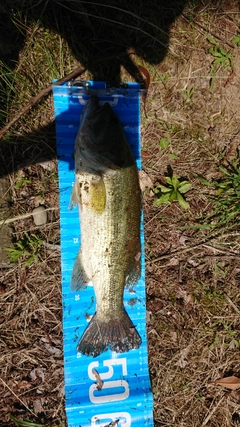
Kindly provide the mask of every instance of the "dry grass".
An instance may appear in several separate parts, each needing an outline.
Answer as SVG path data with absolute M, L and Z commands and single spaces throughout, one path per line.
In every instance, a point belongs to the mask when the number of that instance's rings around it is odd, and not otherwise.
M 238 223 L 230 229 L 223 226 L 218 230 L 193 228 L 211 212 L 213 206 L 209 197 L 210 190 L 198 178 L 198 174 L 210 181 L 220 177 L 218 165 L 224 160 L 230 160 L 235 156 L 238 145 L 240 115 L 239 111 L 240 63 L 239 48 L 232 45 L 232 38 L 238 34 L 239 16 L 237 2 L 200 3 L 185 7 L 184 14 L 171 24 L 169 52 L 163 60 L 150 60 L 150 55 L 132 56 L 133 61 L 149 68 L 151 79 L 147 102 L 147 117 L 142 112 L 142 133 L 143 167 L 155 186 L 171 173 L 192 183 L 192 189 L 185 195 L 191 209 L 183 211 L 176 201 L 169 205 L 153 206 L 155 196 L 152 190 L 146 189 L 143 196 L 145 219 L 145 235 L 147 270 L 146 278 L 148 322 L 149 364 L 154 396 L 155 426 L 182 427 L 237 427 L 240 422 L 240 395 L 238 390 L 232 391 L 222 388 L 214 383 L 218 377 L 232 375 L 240 376 L 239 348 L 240 344 L 240 284 L 239 239 Z M 56 426 L 65 421 L 63 394 L 63 372 L 61 342 L 61 289 L 60 272 L 58 211 L 52 210 L 47 225 L 37 228 L 30 217 L 14 223 L 13 235 L 16 240 L 21 239 L 25 231 L 39 235 L 47 245 L 41 245 L 38 263 L 24 268 L 23 261 L 1 272 L 0 301 L 1 306 L 0 325 L 1 332 L 0 341 L 0 419 L 6 427 L 13 425 L 9 420 L 9 414 Z M 46 207 L 53 208 L 58 204 L 57 173 L 55 162 L 51 171 L 44 170 L 38 163 L 41 157 L 53 160 L 55 150 L 52 100 L 49 98 L 29 114 L 9 133 L 6 162 L 10 175 L 13 216 L 30 212 L 40 196 Z M 13 115 L 29 98 L 55 77 L 60 77 L 76 66 L 75 60 L 63 39 L 49 30 L 45 31 L 41 25 L 30 24 L 25 48 L 21 52 L 13 93 L 14 103 L 9 104 L 9 114 Z M 206 37 L 212 36 L 225 51 L 232 50 L 233 66 L 210 71 L 214 58 L 208 51 L 211 45 Z M 18 175 L 31 182 L 17 188 Z M 170 141 L 165 151 L 160 146 L 161 137 Z M 93 35 L 97 41 L 97 31 L 101 36 L 101 23 Z M 130 78 L 125 70 L 121 77 L 126 80 Z

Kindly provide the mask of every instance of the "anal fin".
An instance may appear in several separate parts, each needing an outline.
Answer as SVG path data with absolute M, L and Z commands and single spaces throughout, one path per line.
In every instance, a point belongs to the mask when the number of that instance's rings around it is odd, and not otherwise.
M 136 256 L 135 257 L 134 261 L 130 266 L 127 272 L 126 278 L 125 281 L 125 285 L 127 288 L 131 288 L 135 286 L 138 282 L 140 278 L 141 274 L 141 252 L 138 252 Z
M 90 281 L 90 279 L 87 275 L 84 269 L 82 262 L 81 249 L 80 249 L 75 261 L 72 274 L 71 281 L 71 291 L 74 292 L 84 289 L 86 289 L 87 286 Z

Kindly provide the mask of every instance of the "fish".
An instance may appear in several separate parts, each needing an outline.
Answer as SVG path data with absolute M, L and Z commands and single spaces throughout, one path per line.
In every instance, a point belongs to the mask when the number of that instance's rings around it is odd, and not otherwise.
M 78 205 L 81 225 L 81 239 L 80 248 L 73 268 L 71 280 L 71 291 L 75 292 L 83 290 L 92 282 L 96 300 L 96 311 L 81 337 L 76 350 L 84 355 L 96 357 L 110 347 L 111 351 L 122 353 L 140 347 L 142 340 L 136 328 L 125 309 L 123 301 L 124 287 L 132 288 L 139 280 L 141 273 L 140 227 L 141 195 L 136 162 L 119 120 L 109 103 L 99 104 L 99 99 L 96 95 L 92 95 L 85 106 L 80 119 L 80 126 L 76 137 L 74 149 L 75 169 L 75 181 L 70 203 L 71 207 Z

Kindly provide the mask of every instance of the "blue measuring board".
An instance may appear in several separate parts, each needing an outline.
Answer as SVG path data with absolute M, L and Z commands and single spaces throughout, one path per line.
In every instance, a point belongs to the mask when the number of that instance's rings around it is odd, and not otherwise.
M 149 377 L 146 329 L 146 311 L 143 214 L 141 220 L 141 277 L 135 288 L 124 290 L 124 306 L 142 338 L 142 343 L 139 349 L 135 349 L 125 353 L 117 353 L 109 350 L 94 358 L 77 352 L 76 346 L 91 317 L 96 311 L 94 289 L 90 285 L 84 290 L 71 293 L 70 284 L 73 267 L 80 245 L 80 222 L 78 208 L 69 211 L 70 198 L 75 180 L 74 159 L 74 145 L 80 122 L 80 114 L 90 95 L 94 94 L 98 96 L 100 104 L 108 101 L 121 122 L 125 134 L 135 156 L 138 168 L 141 169 L 140 132 L 140 105 L 141 91 L 138 83 L 130 83 L 124 84 L 119 88 L 108 88 L 105 82 L 95 82 L 87 81 L 53 85 L 54 105 L 55 114 L 59 180 L 60 204 L 61 263 L 62 271 L 63 331 L 64 355 L 65 397 L 68 427 L 108 427 L 153 426 L 153 402 Z M 100 387 L 99 378 L 102 382 Z

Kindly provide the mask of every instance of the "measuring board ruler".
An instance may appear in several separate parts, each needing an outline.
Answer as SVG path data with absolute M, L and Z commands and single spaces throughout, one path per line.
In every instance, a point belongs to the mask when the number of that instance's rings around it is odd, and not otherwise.
M 141 276 L 139 282 L 131 289 L 124 289 L 124 306 L 142 338 L 142 343 L 139 349 L 135 349 L 124 353 L 117 353 L 109 350 L 94 358 L 77 352 L 76 347 L 89 320 L 96 310 L 94 288 L 89 285 L 87 289 L 76 292 L 71 292 L 70 287 L 71 277 L 74 264 L 80 245 L 80 223 L 78 207 L 69 211 L 70 200 L 73 186 L 75 181 L 74 158 L 74 145 L 79 126 L 81 112 L 89 98 L 93 94 L 98 96 L 100 105 L 105 102 L 109 102 L 120 121 L 127 139 L 135 156 L 137 167 L 141 169 L 140 132 L 140 105 L 141 91 L 138 83 L 127 83 L 118 88 L 108 88 L 105 82 L 94 82 L 90 81 L 76 82 L 59 85 L 53 85 L 54 107 L 55 114 L 59 180 L 60 206 L 61 263 L 62 271 L 63 331 L 64 359 L 65 393 L 66 411 L 68 422 L 68 427 L 108 427 L 153 426 L 153 405 L 148 366 L 148 357 L 146 331 L 146 311 L 143 214 L 141 218 Z M 102 381 L 102 388 L 98 384 L 99 375 Z

